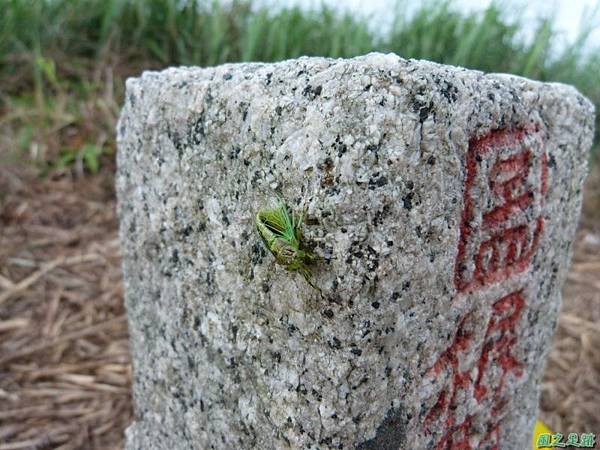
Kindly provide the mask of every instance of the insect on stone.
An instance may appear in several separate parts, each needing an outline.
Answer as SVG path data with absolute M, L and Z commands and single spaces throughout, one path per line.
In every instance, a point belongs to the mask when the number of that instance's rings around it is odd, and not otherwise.
M 312 274 L 308 266 L 320 258 L 304 247 L 302 240 L 302 233 L 301 229 L 304 214 L 295 214 L 283 199 L 278 198 L 277 206 L 273 207 L 260 209 L 256 216 L 256 224 L 257 230 L 266 246 L 275 258 L 276 262 L 289 271 L 296 271 L 301 274 L 311 287 L 321 292 L 321 289 L 312 282 Z

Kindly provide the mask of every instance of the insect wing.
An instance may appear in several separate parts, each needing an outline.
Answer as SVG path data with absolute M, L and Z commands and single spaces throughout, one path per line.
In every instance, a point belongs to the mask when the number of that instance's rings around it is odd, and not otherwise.
M 259 214 L 259 218 L 264 225 L 267 228 L 276 235 L 289 241 L 290 239 L 294 237 L 294 228 L 285 204 L 281 204 L 279 207 L 271 209 L 264 210 Z

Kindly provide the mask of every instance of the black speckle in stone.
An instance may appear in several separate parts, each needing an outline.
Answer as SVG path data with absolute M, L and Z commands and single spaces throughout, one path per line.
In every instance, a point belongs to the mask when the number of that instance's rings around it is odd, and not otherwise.
M 371 304 L 374 309 L 378 309 L 380 307 L 380 303 L 376 301 L 373 301 L 375 302 L 371 302 L 373 303 Z
M 422 233 L 421 226 L 419 225 L 415 227 L 415 231 L 417 235 L 419 238 L 422 237 Z
M 402 290 L 405 291 L 409 289 L 411 284 L 410 281 L 406 281 L 403 283 Z
M 413 112 L 418 113 L 420 122 L 422 122 L 426 120 L 432 108 L 432 103 L 430 102 L 426 103 L 419 99 L 414 99 L 412 104 L 412 108 Z
M 455 102 L 457 98 L 458 88 L 450 83 L 444 80 L 445 86 L 441 88 L 441 92 L 443 96 L 447 99 L 449 103 L 451 103 Z
M 253 175 L 251 182 L 252 187 L 256 188 L 260 179 L 261 179 L 261 175 L 260 171 L 256 170 Z
M 335 141 L 332 145 L 332 147 L 336 150 L 337 150 L 338 157 L 341 157 L 347 151 L 347 147 L 342 141 L 339 135 L 337 135 Z
M 419 111 L 419 116 L 420 122 L 422 122 L 426 120 L 429 115 L 431 108 L 431 104 L 427 105 L 429 106 L 422 107 Z
M 482 160 L 482 158 L 478 153 L 475 157 L 475 158 L 477 162 L 481 162 Z
M 363 90 L 366 91 L 370 90 L 372 86 L 372 84 L 369 84 L 365 86 Z
M 334 196 L 338 194 L 339 194 L 339 188 L 335 186 L 328 186 L 325 190 L 326 195 L 330 196 Z
M 398 292 L 393 292 L 391 298 L 393 301 L 397 301 L 399 299 L 400 295 Z
M 304 384 L 302 383 L 301 383 L 296 387 L 296 391 L 302 394 L 302 395 L 306 395 L 307 394 L 307 390 Z
M 282 108 L 281 106 L 277 106 L 275 109 L 276 114 L 280 116 L 282 112 Z
M 387 242 L 386 240 L 386 244 L 388 247 L 392 247 L 394 244 L 394 242 L 392 240 L 388 240 Z
M 328 436 L 329 437 L 322 438 L 319 442 L 320 445 L 325 445 L 330 446 L 332 442 L 332 438 Z
M 238 146 L 232 148 L 229 154 L 230 159 L 236 159 L 238 156 L 241 150 Z
M 240 102 L 239 107 L 239 108 L 242 113 L 242 120 L 245 121 L 247 117 L 249 105 L 245 102 Z
M 553 168 L 556 166 L 556 161 L 554 155 L 550 154 L 548 158 L 548 164 L 547 162 L 548 167 Z
M 188 141 L 195 145 L 200 144 L 205 135 L 204 120 L 205 120 L 203 112 L 191 125 L 188 134 Z
M 174 265 L 178 265 L 179 263 L 179 256 L 177 248 L 172 251 L 171 260 L 171 261 Z
M 338 349 L 341 348 L 341 344 L 340 340 L 336 337 L 334 336 L 331 341 L 330 344 L 331 347 L 334 348 Z
M 350 352 L 357 356 L 361 356 L 362 354 L 362 350 L 355 346 L 353 346 L 350 350 Z
M 311 391 L 311 393 L 314 397 L 320 401 L 322 400 L 322 395 L 317 391 L 313 388 Z
M 404 208 L 408 210 L 411 210 L 413 205 L 412 206 L 412 202 L 414 195 L 414 193 L 413 192 L 409 192 L 407 195 L 402 198 Z
M 400 442 L 405 442 L 406 432 L 406 426 L 408 419 L 401 409 L 392 408 L 386 413 L 385 417 L 377 429 L 374 438 L 360 444 L 356 450 L 398 450 L 398 446 Z
M 225 73 L 227 74 L 223 75 L 223 80 L 229 80 L 233 77 L 231 73 Z
M 279 364 L 281 361 L 281 353 L 277 352 L 272 352 L 272 356 Z
M 376 226 L 383 224 L 384 219 L 389 213 L 389 209 L 390 209 L 389 205 L 384 205 L 383 209 L 381 210 L 376 211 L 373 218 L 373 225 Z M 388 246 L 389 246 L 393 245 L 393 241 L 388 241 Z
M 378 144 L 368 144 L 365 149 L 366 151 L 374 154 L 376 160 L 379 161 L 379 156 L 378 152 L 380 149 L 380 145 Z
M 131 106 L 135 106 L 136 104 L 136 98 L 133 94 L 132 92 L 129 92 L 128 98 L 128 102 L 129 102 Z
M 173 144 L 173 145 L 177 151 L 177 153 L 180 160 L 183 154 L 183 149 L 184 147 L 181 136 L 176 132 L 171 129 L 171 127 L 167 127 L 167 135 Z M 164 159 L 160 157 L 159 161 L 159 165 L 162 165 L 164 163 Z
M 435 157 L 432 155 L 430 155 L 427 160 L 427 164 L 431 165 L 431 166 L 435 165 Z
M 270 291 L 270 287 L 268 283 L 267 282 L 263 282 L 261 287 L 263 292 L 266 293 L 268 293 Z
M 198 330 L 200 326 L 201 322 L 200 318 L 199 316 L 195 316 L 193 321 L 193 325 L 192 326 L 194 330 Z
M 367 246 L 368 259 L 367 263 L 367 267 L 371 272 L 377 269 L 379 265 L 379 256 L 376 250 L 371 247 L 372 246 Z
M 309 83 L 304 89 L 302 94 L 311 100 L 313 100 L 321 94 L 322 90 L 322 86 L 317 86 L 313 88 Z
M 332 310 L 331 309 L 327 309 L 322 312 L 324 316 L 330 319 L 334 317 L 334 314 Z
M 347 234 L 347 228 L 343 227 L 342 228 L 341 226 L 340 231 L 345 234 L 346 232 Z
M 272 80 L 272 75 L 273 75 L 272 73 L 268 73 L 266 76 L 266 85 L 270 85 Z
M 229 226 L 230 222 L 225 212 L 223 210 L 222 215 L 222 220 L 225 226 Z
M 290 336 L 299 329 L 293 324 L 288 324 L 287 329 L 288 329 L 288 333 Z
M 374 190 L 375 188 L 385 186 L 388 182 L 388 181 L 386 177 L 382 175 L 378 177 L 376 176 L 379 174 L 372 176 L 368 183 L 368 187 L 370 190 Z
M 251 260 L 253 264 L 258 264 L 262 263 L 262 259 L 266 256 L 266 251 L 261 243 L 257 242 L 255 242 L 252 247 L 252 253 Z

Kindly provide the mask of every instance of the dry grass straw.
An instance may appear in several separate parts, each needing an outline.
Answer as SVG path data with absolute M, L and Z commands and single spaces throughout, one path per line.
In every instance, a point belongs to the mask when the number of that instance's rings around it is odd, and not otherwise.
M 117 449 L 123 446 L 123 431 L 132 419 L 130 391 L 131 377 L 117 235 L 112 169 L 108 168 L 95 177 L 73 178 L 63 175 L 57 179 L 41 180 L 26 169 L 10 169 L 0 168 L 0 299 L 0 450 L 40 449 Z M 587 186 L 584 213 L 576 244 L 574 261 L 565 289 L 563 309 L 542 387 L 541 416 L 554 430 L 564 432 L 600 432 L 600 329 L 600 171 L 597 167 Z
M 130 391 L 131 374 L 124 309 L 111 173 L 109 169 L 97 177 L 76 180 L 68 178 L 41 180 L 26 170 L 2 168 L 0 172 L 0 191 L 4 194 L 0 216 L 0 450 L 33 449 L 114 449 L 122 447 L 123 431 L 132 418 Z
M 552 430 L 566 435 L 570 432 L 587 432 L 600 433 L 600 413 L 598 409 L 600 405 L 600 168 L 597 162 L 593 171 L 588 179 L 584 193 L 584 202 L 583 213 L 575 244 L 573 261 L 563 292 L 563 303 L 558 325 L 548 363 L 544 376 L 540 406 L 542 419 L 549 425 Z

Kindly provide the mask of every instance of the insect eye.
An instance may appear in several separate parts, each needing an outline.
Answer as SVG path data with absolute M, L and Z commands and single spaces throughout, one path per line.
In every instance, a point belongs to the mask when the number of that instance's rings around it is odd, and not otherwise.
M 283 241 L 282 244 L 281 254 L 287 257 L 288 257 L 293 254 L 293 249 L 286 243 L 288 242 Z

